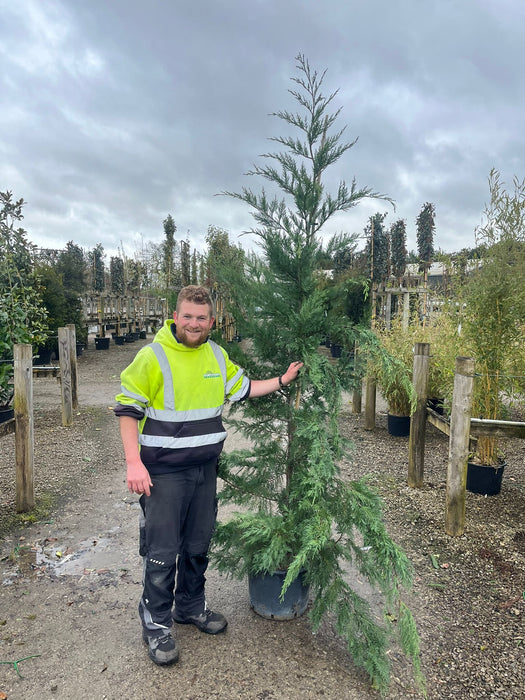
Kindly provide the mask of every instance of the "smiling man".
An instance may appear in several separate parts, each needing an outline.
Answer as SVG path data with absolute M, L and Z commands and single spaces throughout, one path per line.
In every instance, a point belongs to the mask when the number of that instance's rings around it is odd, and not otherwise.
M 121 374 L 121 393 L 117 395 L 115 413 L 120 418 L 120 427 L 127 466 L 127 484 L 130 492 L 139 494 L 142 511 L 140 522 L 140 553 L 144 559 L 143 592 L 139 605 L 144 640 L 148 645 L 149 656 L 158 665 L 174 664 L 180 658 L 176 642 L 171 632 L 172 621 L 182 624 L 194 624 L 202 633 L 215 634 L 226 630 L 226 617 L 207 608 L 204 588 L 209 546 L 215 523 L 217 463 L 226 435 L 221 419 L 225 400 L 235 401 L 266 395 L 287 385 L 296 379 L 302 363 L 293 362 L 282 376 L 265 380 L 251 381 L 240 367 L 230 360 L 225 350 L 207 338 L 214 322 L 212 299 L 205 288 L 191 285 L 180 290 L 173 319 L 167 321 L 151 343 L 140 350 L 134 360 Z

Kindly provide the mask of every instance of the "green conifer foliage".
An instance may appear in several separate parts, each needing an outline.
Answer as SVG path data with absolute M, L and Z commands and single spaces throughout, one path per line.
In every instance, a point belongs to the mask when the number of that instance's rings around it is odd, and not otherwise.
M 406 235 L 406 224 L 404 220 L 401 219 L 392 224 L 390 231 L 391 249 L 391 271 L 394 276 L 398 278 L 402 277 L 405 273 L 407 262 Z
M 405 554 L 391 539 L 383 524 L 381 499 L 363 480 L 349 483 L 342 478 L 338 464 L 348 451 L 338 429 L 342 390 L 350 386 L 355 375 L 349 352 L 335 363 L 319 350 L 320 341 L 327 335 L 344 339 L 344 346 L 351 349 L 357 336 L 363 344 L 369 336 L 351 325 L 348 318 L 331 313 L 328 293 L 318 285 L 319 262 L 324 258 L 319 232 L 334 213 L 348 210 L 364 198 L 381 196 L 369 189 L 340 183 L 334 195 L 324 190 L 323 175 L 354 143 L 341 143 L 342 131 L 331 132 L 339 112 L 328 113 L 336 92 L 325 98 L 321 89 L 323 77 L 312 71 L 305 57 L 298 55 L 297 90 L 290 91 L 304 111 L 304 115 L 283 111 L 274 115 L 299 131 L 302 137 L 285 136 L 272 139 L 286 150 L 264 155 L 267 164 L 255 167 L 251 174 L 263 177 L 285 197 L 244 189 L 240 194 L 228 193 L 249 205 L 257 225 L 252 231 L 260 243 L 262 255 L 249 257 L 243 266 L 226 266 L 222 273 L 228 278 L 236 320 L 248 342 L 227 348 L 254 379 L 281 375 L 291 361 L 301 359 L 305 365 L 297 382 L 272 395 L 243 402 L 232 415 L 230 423 L 248 438 L 251 447 L 223 454 L 219 472 L 225 483 L 219 498 L 240 507 L 239 513 L 217 527 L 212 556 L 219 569 L 240 577 L 250 573 L 287 569 L 282 594 L 302 569 L 314 597 L 310 617 L 314 631 L 328 612 L 335 617 L 336 632 L 345 638 L 354 661 L 367 670 L 375 686 L 384 691 L 388 686 L 389 672 L 388 650 L 391 637 L 396 635 L 412 660 L 420 681 L 418 639 L 411 613 L 400 601 L 400 587 L 411 584 L 411 566 Z M 368 602 L 354 591 L 348 565 L 383 593 L 386 615 L 379 623 Z

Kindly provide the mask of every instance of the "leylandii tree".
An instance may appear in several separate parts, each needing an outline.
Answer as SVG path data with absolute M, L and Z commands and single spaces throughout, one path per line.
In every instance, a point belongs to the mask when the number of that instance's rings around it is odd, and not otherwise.
M 241 511 L 217 527 L 213 557 L 219 569 L 238 576 L 286 569 L 283 592 L 299 574 L 310 585 L 313 601 L 309 617 L 315 631 L 326 614 L 334 614 L 336 632 L 345 638 L 354 661 L 365 668 L 378 688 L 387 688 L 389 675 L 388 649 L 391 637 L 400 633 L 401 644 L 414 661 L 416 676 L 420 679 L 418 639 L 411 613 L 400 599 L 400 587 L 410 584 L 411 568 L 408 559 L 389 536 L 382 521 L 382 502 L 363 480 L 347 483 L 342 479 L 338 465 L 346 450 L 338 428 L 342 389 L 351 385 L 352 368 L 347 356 L 334 364 L 319 351 L 320 340 L 329 335 L 344 338 L 350 348 L 359 331 L 330 312 L 327 293 L 318 286 L 319 262 L 324 255 L 320 238 L 321 227 L 337 212 L 347 211 L 365 197 L 380 197 L 369 189 L 340 183 L 334 196 L 324 189 L 323 176 L 355 142 L 341 143 L 342 131 L 331 132 L 340 111 L 328 112 L 336 93 L 325 97 L 320 89 L 324 78 L 311 69 L 307 60 L 299 54 L 296 90 L 291 91 L 304 113 L 279 112 L 275 115 L 300 133 L 300 137 L 286 136 L 273 138 L 285 151 L 265 154 L 266 164 L 255 167 L 251 174 L 262 177 L 282 191 L 283 199 L 245 189 L 240 193 L 226 193 L 250 205 L 257 225 L 251 232 L 258 238 L 263 255 L 247 260 L 244 269 L 228 267 L 227 274 L 237 322 L 247 340 L 245 352 L 233 345 L 232 350 L 254 379 L 280 374 L 292 359 L 305 361 L 299 381 L 273 395 L 243 403 L 230 422 L 248 438 L 252 447 L 227 453 L 221 459 L 220 474 L 224 481 L 221 500 L 241 506 Z M 354 591 L 351 581 L 357 572 L 384 594 L 386 616 L 379 622 L 367 602 Z M 347 574 L 350 564 L 356 573 Z

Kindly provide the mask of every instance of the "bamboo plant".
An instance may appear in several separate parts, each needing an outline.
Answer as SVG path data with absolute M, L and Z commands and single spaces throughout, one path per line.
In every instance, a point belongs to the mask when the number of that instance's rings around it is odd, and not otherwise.
M 516 371 L 515 357 L 519 355 L 519 347 L 523 342 L 523 322 L 525 318 L 525 181 L 514 180 L 514 191 L 510 193 L 506 190 L 499 173 L 493 169 L 489 178 L 491 200 L 485 211 L 486 223 L 477 230 L 477 241 L 482 250 L 481 257 L 476 268 L 466 277 L 461 292 L 461 323 L 467 351 L 474 357 L 477 377 L 475 385 L 473 416 L 488 419 L 500 420 L 506 417 L 509 400 L 514 392 L 509 382 L 509 374 Z M 498 466 L 501 460 L 498 437 L 478 438 L 472 461 L 485 465 Z

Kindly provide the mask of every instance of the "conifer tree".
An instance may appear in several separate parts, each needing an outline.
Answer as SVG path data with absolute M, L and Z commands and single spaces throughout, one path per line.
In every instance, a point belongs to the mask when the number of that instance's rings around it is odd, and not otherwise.
M 378 213 L 370 217 L 370 218 L 365 230 L 365 236 L 367 240 L 367 250 L 369 263 L 370 277 L 376 283 L 385 279 L 389 273 L 389 263 L 390 259 L 389 242 L 387 234 L 384 228 L 384 220 L 386 217 L 386 213 Z
M 285 136 L 272 139 L 286 150 L 265 155 L 266 163 L 254 166 L 252 172 L 280 190 L 282 197 L 244 188 L 241 193 L 226 193 L 250 205 L 257 226 L 250 231 L 259 240 L 261 255 L 247 257 L 243 266 L 227 266 L 226 271 L 237 325 L 249 340 L 245 348 L 231 345 L 230 352 L 254 379 L 280 375 L 292 360 L 302 360 L 305 364 L 298 382 L 272 395 L 241 403 L 230 422 L 248 438 L 252 447 L 223 454 L 219 471 L 225 483 L 220 498 L 245 508 L 217 528 L 213 557 L 219 569 L 241 577 L 251 573 L 287 570 L 282 593 L 300 573 L 310 586 L 313 599 L 310 618 L 314 631 L 328 612 L 334 615 L 336 631 L 344 637 L 355 662 L 366 669 L 377 688 L 386 689 L 389 677 L 388 649 L 390 637 L 399 633 L 403 649 L 413 658 L 416 675 L 420 677 L 418 639 L 412 616 L 400 599 L 400 587 L 410 583 L 411 569 L 408 559 L 389 537 L 382 520 L 380 499 L 363 480 L 347 483 L 340 474 L 339 463 L 346 451 L 338 426 L 342 388 L 349 388 L 354 375 L 348 354 L 333 364 L 319 349 L 320 341 L 328 335 L 340 338 L 351 349 L 357 336 L 363 344 L 370 337 L 339 314 L 330 313 L 329 295 L 318 283 L 320 263 L 326 256 L 319 236 L 323 225 L 337 212 L 347 211 L 366 197 L 380 197 L 370 189 L 340 182 L 334 195 L 325 190 L 323 174 L 355 144 L 341 142 L 343 130 L 332 132 L 340 110 L 328 111 L 337 93 L 322 95 L 323 76 L 312 70 L 304 55 L 298 55 L 297 89 L 290 91 L 305 113 L 278 112 L 274 115 L 300 132 L 300 137 Z M 383 594 L 387 611 L 384 622 L 378 622 L 368 603 L 353 588 L 344 568 L 350 563 Z M 350 241 L 339 235 L 338 245 L 347 246 Z
M 162 265 L 164 277 L 165 290 L 171 290 L 173 283 L 175 255 L 175 233 L 177 229 L 176 225 L 172 216 L 169 213 L 167 217 L 163 222 L 165 238 L 163 242 L 163 256 Z
M 400 219 L 391 225 L 390 234 L 391 262 L 391 270 L 393 275 L 398 278 L 402 277 L 404 275 L 407 263 L 406 234 L 406 225 L 404 220 Z
M 417 241 L 419 258 L 422 269 L 427 270 L 430 266 L 434 253 L 433 243 L 435 230 L 435 208 L 432 203 L 428 202 L 423 205 L 419 214 L 416 220 L 417 230 Z

